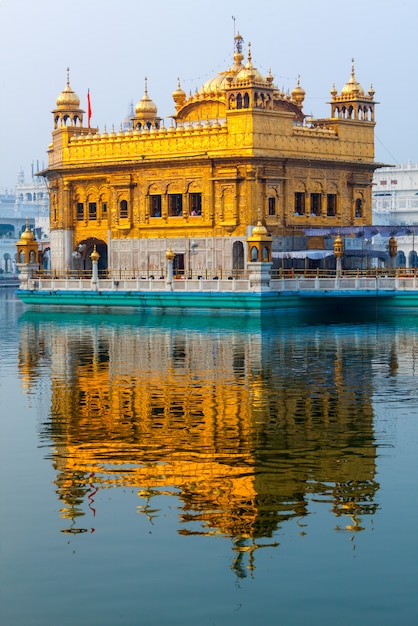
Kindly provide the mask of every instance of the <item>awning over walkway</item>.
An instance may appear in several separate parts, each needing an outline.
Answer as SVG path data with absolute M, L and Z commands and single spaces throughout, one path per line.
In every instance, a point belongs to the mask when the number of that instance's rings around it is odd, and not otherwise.
M 398 226 L 394 225 L 386 226 L 373 225 L 371 226 L 355 226 L 339 227 L 317 228 L 304 228 L 305 235 L 309 237 L 318 236 L 327 236 L 331 235 L 335 236 L 339 233 L 344 236 L 355 235 L 370 239 L 372 237 L 378 234 L 388 237 L 395 236 L 403 236 L 413 234 L 418 234 L 418 225 Z
M 298 251 L 272 252 L 272 258 L 285 259 L 303 259 L 307 258 L 313 260 L 317 260 L 325 258 L 333 255 L 334 254 L 332 250 L 302 250 Z

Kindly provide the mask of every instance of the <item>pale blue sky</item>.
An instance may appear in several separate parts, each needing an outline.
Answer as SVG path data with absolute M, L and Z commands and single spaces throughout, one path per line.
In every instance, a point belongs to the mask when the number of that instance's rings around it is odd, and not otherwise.
M 376 115 L 376 160 L 388 164 L 418 162 L 418 129 L 416 115 L 418 109 L 417 44 L 418 2 L 414 0 L 375 0 L 347 3 L 326 0 L 289 2 L 275 0 L 253 1 L 212 0 L 208 3 L 197 0 L 161 0 L 155 3 L 132 0 L 0 0 L 0 189 L 14 186 L 21 165 L 29 177 L 32 162 L 46 163 L 53 122 L 51 111 L 66 82 L 66 67 L 70 66 L 70 84 L 80 98 L 82 108 L 87 109 L 86 94 L 90 88 L 93 109 L 92 126 L 118 130 L 132 100 L 135 105 L 144 93 L 144 77 L 148 76 L 148 92 L 168 126 L 174 108 L 171 96 L 180 77 L 183 89 L 193 92 L 208 79 L 232 65 L 234 25 L 244 38 L 244 49 L 251 42 L 253 64 L 265 75 L 271 67 L 277 86 L 289 91 L 295 86 L 298 75 L 306 92 L 304 112 L 318 118 L 330 115 L 329 97 L 333 82 L 339 92 L 350 76 L 351 58 L 355 59 L 356 77 L 366 91 L 372 82 L 378 104 Z

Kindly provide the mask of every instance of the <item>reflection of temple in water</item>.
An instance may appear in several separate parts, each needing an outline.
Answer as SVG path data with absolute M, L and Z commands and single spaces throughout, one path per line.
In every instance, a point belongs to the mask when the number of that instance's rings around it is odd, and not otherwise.
M 274 533 L 288 520 L 308 516 L 312 503 L 321 502 L 338 517 L 336 527 L 352 533 L 361 529 L 361 516 L 374 513 L 376 507 L 375 450 L 372 421 L 370 352 L 374 340 L 352 329 L 346 336 L 337 330 L 265 328 L 261 331 L 251 322 L 242 322 L 243 330 L 211 326 L 205 330 L 205 320 L 199 320 L 200 328 L 192 328 L 177 318 L 141 325 L 143 318 L 81 318 L 27 313 L 21 323 L 20 368 L 26 385 L 34 387 L 41 368 L 50 370 L 51 407 L 41 427 L 41 437 L 53 444 L 52 456 L 62 517 L 71 520 L 66 532 L 86 532 L 79 522 L 89 509 L 97 509 L 96 526 L 101 512 L 95 501 L 96 490 L 121 486 L 138 488 L 140 500 L 138 511 L 150 515 L 153 495 L 172 494 L 180 499 L 179 530 L 181 534 L 222 534 L 231 538 L 237 555 L 233 568 L 242 576 L 246 554 L 252 569 L 252 552 L 257 546 L 274 543 Z

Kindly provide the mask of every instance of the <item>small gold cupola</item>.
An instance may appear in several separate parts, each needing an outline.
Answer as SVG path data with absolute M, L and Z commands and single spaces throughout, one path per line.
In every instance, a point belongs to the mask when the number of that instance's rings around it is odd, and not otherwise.
M 376 102 L 374 100 L 374 91 L 372 86 L 367 94 L 365 92 L 363 88 L 356 78 L 355 71 L 354 59 L 352 59 L 351 74 L 348 81 L 341 90 L 339 94 L 333 84 L 331 92 L 331 117 L 346 120 L 365 122 L 374 122 L 374 110 Z
M 301 87 L 300 82 L 300 77 L 298 77 L 297 85 L 296 86 L 292 91 L 292 100 L 300 107 L 302 107 L 303 102 L 305 98 L 305 90 Z
M 253 228 L 252 233 L 247 239 L 248 251 L 248 260 L 252 262 L 271 262 L 272 256 L 272 237 L 268 232 L 266 228 L 259 219 L 256 226 Z
M 26 226 L 25 230 L 22 234 L 20 240 L 16 243 L 17 248 L 17 252 L 18 268 L 20 264 L 30 265 L 34 265 L 38 263 L 38 243 L 33 232 L 30 228 L 28 218 L 26 218 Z
M 185 91 L 181 88 L 180 81 L 179 77 L 178 80 L 178 84 L 177 89 L 173 92 L 172 96 L 175 103 L 175 106 L 176 110 L 179 110 L 186 100 L 186 95 Z
M 352 59 L 352 65 L 350 78 L 348 82 L 344 86 L 341 91 L 341 95 L 347 96 L 349 98 L 353 96 L 356 97 L 360 96 L 364 96 L 364 90 L 358 81 L 356 80 L 355 73 L 354 59 Z
M 83 116 L 84 112 L 80 107 L 80 100 L 77 94 L 73 90 L 70 85 L 69 72 L 69 68 L 67 68 L 67 82 L 65 87 L 56 100 L 56 107 L 52 112 L 54 116 L 54 129 L 69 125 L 74 127 L 83 125 Z
M 156 105 L 148 95 L 147 82 L 147 77 L 145 77 L 145 88 L 143 98 L 135 105 L 135 114 L 132 120 L 134 130 L 146 129 L 150 130 L 153 128 L 158 129 L 160 125 L 161 119 L 157 116 L 158 110 Z

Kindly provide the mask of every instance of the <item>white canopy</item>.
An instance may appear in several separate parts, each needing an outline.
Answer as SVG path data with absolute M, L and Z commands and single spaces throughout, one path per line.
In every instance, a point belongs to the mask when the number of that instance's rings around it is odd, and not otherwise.
M 298 251 L 272 252 L 272 258 L 285 259 L 303 259 L 308 258 L 312 260 L 316 260 L 325 258 L 329 256 L 333 256 L 334 252 L 331 250 L 302 250 Z

